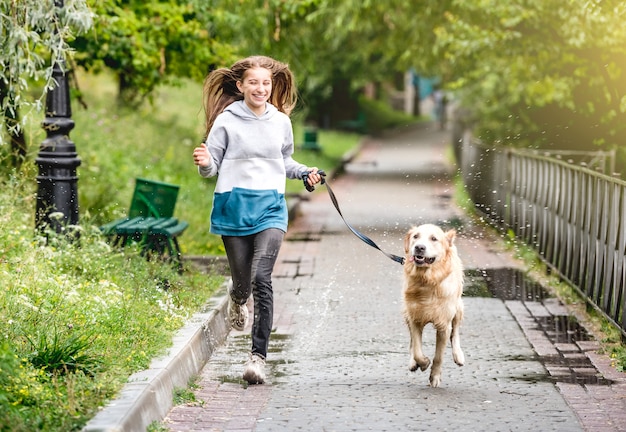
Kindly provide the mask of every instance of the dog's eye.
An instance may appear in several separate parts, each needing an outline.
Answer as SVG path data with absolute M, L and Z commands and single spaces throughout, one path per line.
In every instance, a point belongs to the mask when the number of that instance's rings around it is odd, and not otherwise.
M 420 237 L 419 233 L 415 234 L 414 233 L 413 239 L 418 239 Z
M 433 236 L 431 236 L 431 241 L 436 242 L 438 241 L 437 237 Z

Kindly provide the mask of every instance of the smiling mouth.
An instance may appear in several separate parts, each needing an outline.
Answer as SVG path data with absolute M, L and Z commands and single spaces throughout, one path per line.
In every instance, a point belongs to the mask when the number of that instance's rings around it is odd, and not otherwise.
M 434 257 L 427 257 L 419 255 L 414 255 L 413 257 L 412 255 L 412 260 L 415 264 L 416 265 L 429 265 L 433 264 L 436 258 Z

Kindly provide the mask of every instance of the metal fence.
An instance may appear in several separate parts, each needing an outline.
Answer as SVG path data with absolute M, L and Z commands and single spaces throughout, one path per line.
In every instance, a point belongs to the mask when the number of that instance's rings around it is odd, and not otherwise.
M 542 154 L 531 151 L 506 148 L 490 148 L 474 140 L 468 134 L 458 140 L 455 151 L 467 190 L 476 207 L 497 227 L 513 233 L 537 251 L 547 265 L 578 290 L 596 309 L 602 313 L 626 336 L 626 182 L 597 171 L 613 171 L 614 154 L 603 152 Z

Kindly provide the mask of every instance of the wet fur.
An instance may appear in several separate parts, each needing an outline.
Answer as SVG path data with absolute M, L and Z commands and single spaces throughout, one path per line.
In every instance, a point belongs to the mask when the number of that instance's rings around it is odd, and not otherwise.
M 442 363 L 447 341 L 451 341 L 454 362 L 461 367 L 465 363 L 465 358 L 460 346 L 459 328 L 463 317 L 463 303 L 461 298 L 463 290 L 463 267 L 454 244 L 456 233 L 453 229 L 444 233 L 438 226 L 427 224 L 412 228 L 407 232 L 404 242 L 405 253 L 403 297 L 404 305 L 404 317 L 410 333 L 410 356 L 409 369 L 415 372 L 418 368 L 424 371 L 431 365 L 431 360 L 422 353 L 422 335 L 424 327 L 430 323 L 436 328 L 436 347 L 429 380 L 432 387 L 438 387 L 441 382 Z M 432 264 L 427 260 L 433 260 Z

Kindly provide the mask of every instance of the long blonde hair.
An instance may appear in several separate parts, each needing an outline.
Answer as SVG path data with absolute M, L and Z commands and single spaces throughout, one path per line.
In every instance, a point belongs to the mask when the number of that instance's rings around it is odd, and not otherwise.
M 243 100 L 243 95 L 237 88 L 236 81 L 243 81 L 245 73 L 252 68 L 260 67 L 270 70 L 272 77 L 272 92 L 268 101 L 282 112 L 289 115 L 297 102 L 297 95 L 294 77 L 288 65 L 266 56 L 251 56 L 235 62 L 230 68 L 222 68 L 212 71 L 205 79 L 203 88 L 204 102 L 204 108 L 206 117 L 205 128 L 205 137 L 207 136 L 217 116 L 229 105 L 238 100 Z

